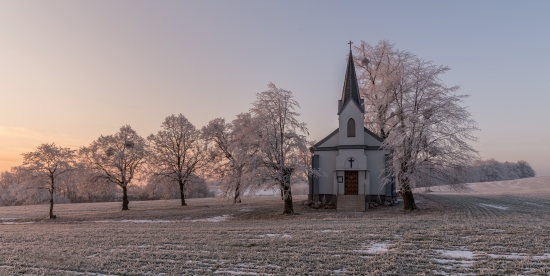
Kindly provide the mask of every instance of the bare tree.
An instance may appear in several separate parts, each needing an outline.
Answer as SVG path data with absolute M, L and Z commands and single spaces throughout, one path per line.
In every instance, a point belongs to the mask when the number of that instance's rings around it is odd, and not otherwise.
M 300 107 L 298 103 L 293 97 L 292 92 L 276 87 L 273 83 L 269 83 L 268 90 L 257 94 L 257 98 L 251 109 L 254 119 L 257 120 L 257 133 L 256 137 L 259 148 L 259 162 L 262 166 L 257 171 L 266 179 L 273 181 L 277 184 L 282 192 L 282 196 L 284 201 L 284 214 L 290 214 L 294 213 L 292 200 L 291 185 L 291 180 L 295 172 L 302 170 L 308 170 L 307 165 L 300 161 L 304 160 L 299 156 L 302 149 L 307 147 L 306 142 L 306 138 L 303 134 L 308 135 L 307 128 L 305 123 L 301 123 L 296 119 L 300 114 L 294 110 Z
M 74 169 L 75 151 L 68 148 L 63 148 L 52 143 L 50 144 L 42 144 L 37 147 L 35 151 L 31 152 L 23 153 L 23 169 L 29 173 L 28 177 L 32 182 L 36 184 L 38 189 L 47 190 L 50 196 L 50 205 L 49 214 L 50 220 L 57 217 L 53 214 L 54 198 L 54 194 L 56 191 L 57 179 L 64 174 Z
M 120 131 L 113 135 L 101 136 L 87 147 L 82 147 L 79 152 L 83 161 L 90 171 L 91 181 L 99 185 L 113 183 L 122 188 L 123 196 L 122 210 L 128 210 L 129 200 L 128 201 L 127 189 L 132 180 L 139 174 L 148 152 L 146 140 L 137 134 L 128 124 L 120 128 Z
M 233 203 L 241 203 L 242 194 L 248 189 L 252 188 L 255 158 L 258 148 L 254 139 L 251 139 L 254 132 L 254 121 L 250 113 L 242 113 L 231 123 L 226 123 L 224 118 L 217 118 L 209 122 L 207 126 L 203 127 L 202 132 L 205 139 L 213 144 L 213 151 L 215 159 L 214 165 L 211 171 L 216 176 L 221 178 L 223 184 L 221 192 L 223 197 L 233 197 Z
M 209 158 L 208 146 L 201 138 L 201 132 L 181 114 L 168 116 L 161 125 L 161 129 L 156 135 L 152 134 L 147 138 L 150 143 L 151 149 L 151 154 L 149 160 L 150 167 L 154 175 L 166 178 L 178 184 L 181 198 L 181 205 L 185 207 L 185 191 L 186 185 L 192 175 L 208 164 Z
M 381 41 L 375 48 L 363 41 L 361 45 L 355 48 L 361 71 L 362 92 L 365 96 L 367 113 L 365 124 L 385 139 L 383 146 L 391 152 L 391 164 L 393 168 L 386 179 L 395 178 L 403 191 L 404 208 L 410 210 L 417 209 L 411 187 L 433 183 L 434 179 L 440 182 L 456 183 L 459 178 L 456 177 L 457 171 L 463 170 L 477 158 L 477 153 L 467 142 L 476 140 L 472 133 L 478 129 L 470 114 L 462 104 L 467 95 L 457 95 L 458 86 L 448 87 L 441 81 L 440 76 L 451 69 L 446 66 L 438 66 L 428 61 L 423 60 L 410 53 L 397 50 L 387 41 Z

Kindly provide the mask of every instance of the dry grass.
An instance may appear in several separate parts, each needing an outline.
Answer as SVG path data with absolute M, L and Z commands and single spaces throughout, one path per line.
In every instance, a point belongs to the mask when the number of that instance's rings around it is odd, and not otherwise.
M 494 184 L 475 184 L 469 193 L 437 192 L 417 195 L 420 211 L 404 212 L 399 207 L 381 207 L 362 213 L 338 213 L 332 210 L 313 210 L 303 207 L 304 196 L 295 199 L 297 216 L 282 216 L 282 202 L 275 197 L 244 198 L 244 203 L 236 205 L 215 199 L 190 199 L 187 207 L 180 207 L 177 200 L 167 201 L 130 202 L 130 211 L 120 212 L 120 203 L 108 203 L 56 205 L 57 220 L 45 220 L 48 206 L 0 207 L 0 216 L 0 226 L 0 274 L 26 274 L 65 275 L 86 274 L 156 275 L 205 274 L 312 274 L 319 275 L 342 274 L 402 275 L 407 274 L 450 275 L 465 274 L 501 275 L 505 274 L 546 275 L 550 273 L 550 178 L 536 178 L 527 180 L 502 182 L 489 189 L 485 186 Z

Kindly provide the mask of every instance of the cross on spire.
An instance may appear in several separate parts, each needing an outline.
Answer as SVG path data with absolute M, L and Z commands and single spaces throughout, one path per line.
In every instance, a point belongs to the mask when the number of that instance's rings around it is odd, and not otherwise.
M 338 115 L 342 110 L 342 109 L 350 100 L 356 103 L 362 113 L 365 113 L 362 99 L 360 97 L 358 84 L 357 77 L 355 71 L 354 61 L 352 53 L 352 43 L 351 39 L 348 44 L 350 45 L 350 51 L 348 57 L 348 61 L 342 94 L 341 100 L 341 104 L 339 108 Z

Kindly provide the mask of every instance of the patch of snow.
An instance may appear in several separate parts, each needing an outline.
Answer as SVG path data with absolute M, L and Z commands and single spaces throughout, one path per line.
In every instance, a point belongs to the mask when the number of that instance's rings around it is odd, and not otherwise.
M 455 260 L 443 259 L 434 258 L 432 259 L 438 263 L 442 264 L 451 263 L 455 262 Z
M 533 256 L 533 259 L 537 260 L 541 260 L 550 259 L 550 253 L 546 253 L 540 256 Z
M 355 252 L 359 252 L 367 254 L 378 254 L 389 251 L 388 250 L 388 243 L 383 242 L 381 243 L 375 243 L 370 245 L 367 249 L 363 250 L 354 250 Z
M 267 233 L 269 234 L 259 235 L 261 237 L 277 237 L 288 238 L 292 237 L 291 235 L 287 234 L 286 233 L 281 235 L 282 234 L 275 234 Z
M 492 258 L 514 259 L 518 259 L 533 258 L 531 259 L 538 260 L 543 260 L 550 259 L 550 253 L 546 253 L 542 255 L 538 256 L 531 256 L 531 257 L 527 254 L 521 253 L 512 253 L 508 254 L 488 254 L 486 255 Z
M 250 208 L 243 208 L 245 209 L 241 209 L 238 211 L 243 212 L 250 212 L 253 210 Z
M 441 267 L 451 270 L 453 270 L 457 267 L 469 267 L 473 265 L 475 261 L 471 260 L 456 260 L 459 258 L 455 259 L 445 259 L 433 258 L 433 260 L 440 264 L 448 264 L 446 265 L 442 265 Z
M 529 256 L 526 256 L 528 255 L 516 253 L 512 253 L 510 254 L 502 254 L 504 255 L 496 254 L 487 254 L 489 257 L 494 258 L 514 259 L 523 259 Z
M 506 231 L 499 229 L 486 229 L 487 231 L 492 232 L 496 232 L 501 233 Z
M 0 223 L 0 224 L 5 225 L 16 225 L 31 224 L 36 223 L 34 222 L 2 222 L 4 223 Z
M 528 202 L 524 202 L 525 204 L 537 206 L 542 207 L 543 207 L 545 206 L 537 203 Z
M 92 222 L 103 223 L 110 223 L 114 222 L 121 223 L 166 223 L 175 222 L 179 222 L 181 221 L 167 220 L 102 220 L 98 221 L 94 221 Z
M 327 230 L 323 230 L 317 231 L 322 233 L 337 232 L 343 232 L 340 230 L 335 230 L 325 229 Z
M 223 274 L 240 275 L 258 275 L 258 273 L 254 272 L 235 271 L 232 270 L 218 270 L 213 273 L 218 274 Z
M 225 221 L 231 217 L 232 216 L 226 215 L 221 215 L 223 216 L 218 216 L 202 219 L 189 220 L 191 221 L 189 222 L 220 222 Z
M 497 205 L 489 204 L 481 203 L 478 205 L 482 206 L 489 207 L 502 210 L 508 210 L 509 208 L 509 207 Z
M 472 259 L 474 255 L 471 251 L 461 250 L 435 250 L 438 252 L 447 257 L 454 258 L 456 259 L 457 258 Z

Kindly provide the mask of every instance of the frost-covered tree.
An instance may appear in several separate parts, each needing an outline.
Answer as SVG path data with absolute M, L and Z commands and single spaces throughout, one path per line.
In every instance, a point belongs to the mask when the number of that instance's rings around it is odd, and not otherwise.
M 37 192 L 35 183 L 29 179 L 29 172 L 22 166 L 13 166 L 11 169 L 0 174 L 0 205 L 6 205 L 11 206 L 29 204 L 35 204 L 43 202 L 48 195 L 47 190 L 42 189 Z
M 519 172 L 519 176 L 520 178 L 524 178 L 535 177 L 536 175 L 535 171 L 533 169 L 527 161 L 521 160 L 519 161 L 518 161 L 516 166 L 517 166 Z
M 364 123 L 366 127 L 374 132 L 383 139 L 387 138 L 393 128 L 395 128 L 398 122 L 395 110 L 395 95 L 393 92 L 398 81 L 398 76 L 397 72 L 404 63 L 411 58 L 411 54 L 406 52 L 397 50 L 386 40 L 382 40 L 375 47 L 363 41 L 360 46 L 355 48 L 355 64 L 359 65 L 358 76 L 358 80 L 360 87 L 360 92 L 365 102 L 365 118 Z
M 42 144 L 37 147 L 35 151 L 23 153 L 23 164 L 22 168 L 28 173 L 28 178 L 34 185 L 37 189 L 49 191 L 50 201 L 49 215 L 50 219 L 57 218 L 53 213 L 54 199 L 54 194 L 56 191 L 58 179 L 64 174 L 74 169 L 75 159 L 75 151 L 68 148 L 63 148 L 52 143 L 50 144 Z
M 99 185 L 104 184 L 116 184 L 122 189 L 123 195 L 122 210 L 129 210 L 128 206 L 129 202 L 127 192 L 128 186 L 141 171 L 148 152 L 146 140 L 137 134 L 138 133 L 128 125 L 120 127 L 120 131 L 113 135 L 101 136 L 87 147 L 82 147 L 79 152 L 83 162 L 90 171 L 90 181 Z
M 162 129 L 156 134 L 149 135 L 147 139 L 150 143 L 151 148 L 151 152 L 148 163 L 153 175 L 162 177 L 159 179 L 168 179 L 179 186 L 181 205 L 185 207 L 185 191 L 186 185 L 194 173 L 203 168 L 209 163 L 209 157 L 208 146 L 201 137 L 201 132 L 181 114 L 167 116 L 161 126 Z
M 306 124 L 299 122 L 297 118 L 300 114 L 294 110 L 300 107 L 298 103 L 293 97 L 292 92 L 276 87 L 273 83 L 269 83 L 268 90 L 257 94 L 257 98 L 250 110 L 256 123 L 256 138 L 259 149 L 258 154 L 260 167 L 256 170 L 262 177 L 276 183 L 282 192 L 284 203 L 284 214 L 290 214 L 294 213 L 293 208 L 291 186 L 291 181 L 297 171 L 308 169 L 300 157 L 300 151 L 307 146 L 306 135 L 308 135 Z
M 447 87 L 439 77 L 451 69 L 446 66 L 439 66 L 419 58 L 410 53 L 394 49 L 393 45 L 386 41 L 382 41 L 374 47 L 363 41 L 360 46 L 355 48 L 360 69 L 361 91 L 366 100 L 365 105 L 367 112 L 365 119 L 365 125 L 384 138 L 383 147 L 391 152 L 391 171 L 387 179 L 393 176 L 401 188 L 404 200 L 404 208 L 410 210 L 417 209 L 412 192 L 412 187 L 425 185 L 428 179 L 452 183 L 457 180 L 457 172 L 471 164 L 477 157 L 477 153 L 467 142 L 476 140 L 472 133 L 478 129 L 470 114 L 462 104 L 467 95 L 457 95 L 458 86 Z
M 255 123 L 250 113 L 244 113 L 237 115 L 237 118 L 230 123 L 226 123 L 224 118 L 217 118 L 209 122 L 207 126 L 203 127 L 202 132 L 205 139 L 213 144 L 213 151 L 215 159 L 213 163 L 212 171 L 213 175 L 221 178 L 222 185 L 221 192 L 223 197 L 231 197 L 234 203 L 241 203 L 242 194 L 247 190 L 253 188 L 254 167 L 256 154 L 258 150 L 257 143 L 254 139 Z

